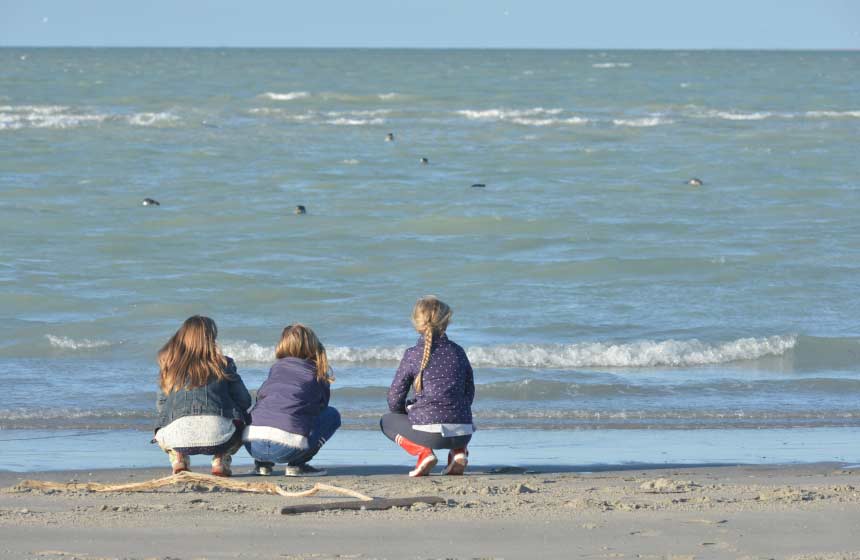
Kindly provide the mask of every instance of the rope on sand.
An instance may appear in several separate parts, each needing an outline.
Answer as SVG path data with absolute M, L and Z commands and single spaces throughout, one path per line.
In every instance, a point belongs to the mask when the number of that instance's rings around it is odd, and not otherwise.
M 311 489 L 297 492 L 290 492 L 276 484 L 259 482 L 251 483 L 228 478 L 212 476 L 207 474 L 185 471 L 166 477 L 142 482 L 110 485 L 95 482 L 85 483 L 63 483 L 33 480 L 24 480 L 11 489 L 15 491 L 38 490 L 79 491 L 102 492 L 135 492 L 152 490 L 170 485 L 191 483 L 211 490 L 218 487 L 241 492 L 248 492 L 275 495 L 292 498 L 308 497 L 323 492 L 346 495 L 362 501 L 373 501 L 371 497 L 352 490 L 322 483 L 316 483 Z

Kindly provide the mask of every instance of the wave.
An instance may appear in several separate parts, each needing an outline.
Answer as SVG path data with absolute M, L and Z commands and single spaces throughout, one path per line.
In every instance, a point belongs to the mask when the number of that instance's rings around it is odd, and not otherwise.
M 136 113 L 127 117 L 127 121 L 134 126 L 144 126 L 142 127 L 155 126 L 173 123 L 179 120 L 179 117 L 168 112 L 161 112 L 157 113 L 147 112 L 142 113 Z
M 257 96 L 276 101 L 291 101 L 316 97 L 322 98 L 324 100 L 351 101 L 391 101 L 400 99 L 405 97 L 403 94 L 395 92 L 386 92 L 374 94 L 353 94 L 337 92 L 325 92 L 313 93 L 306 91 L 294 91 L 285 93 L 271 92 L 266 92 Z
M 380 118 L 366 119 L 358 119 L 341 117 L 341 118 L 332 119 L 324 121 L 327 124 L 339 126 L 354 126 L 377 125 L 385 124 L 385 119 Z
M 68 337 L 58 336 L 47 334 L 46 337 L 52 347 L 69 350 L 83 350 L 101 348 L 107 347 L 111 345 L 109 341 L 84 339 L 75 340 Z
M 175 123 L 180 120 L 177 116 L 167 112 L 144 112 L 127 115 L 110 113 L 87 113 L 78 111 L 68 106 L 52 105 L 40 106 L 36 105 L 0 106 L 0 130 L 16 130 L 26 128 L 66 129 L 90 125 L 96 125 L 108 122 L 122 122 L 135 126 L 149 127 Z
M 598 63 L 592 64 L 593 68 L 603 69 L 612 68 L 627 68 L 632 66 L 632 63 L 626 62 L 609 62 L 605 63 Z
M 40 106 L 29 105 L 11 106 L 0 106 L 0 130 L 14 130 L 26 128 L 39 128 L 60 129 L 75 128 L 87 124 L 96 124 L 101 123 L 110 118 L 110 114 L 86 114 L 74 113 L 70 107 L 54 105 Z
M 695 118 L 714 118 L 733 121 L 755 121 L 769 119 L 796 119 L 800 118 L 825 119 L 860 118 L 860 110 L 848 110 L 844 111 L 828 110 L 814 110 L 794 112 L 786 112 L 763 110 L 757 111 L 724 110 L 712 109 L 702 109 L 693 111 L 686 114 Z
M 278 101 L 289 101 L 306 98 L 310 97 L 310 93 L 303 91 L 294 91 L 296 92 L 281 93 L 271 92 L 267 92 L 260 95 L 262 97 Z
M 797 344 L 797 336 L 789 335 L 758 338 L 743 338 L 722 343 L 710 344 L 694 340 L 639 341 L 624 343 L 599 342 L 564 344 L 518 344 L 494 346 L 471 346 L 466 351 L 472 364 L 480 367 L 558 369 L 601 367 L 683 367 L 756 360 L 763 357 L 783 355 Z M 376 362 L 396 363 L 402 358 L 407 346 L 386 347 L 331 347 L 328 351 L 329 359 L 334 362 L 357 364 Z M 240 362 L 272 362 L 273 349 L 244 341 L 223 344 L 224 352 Z
M 804 115 L 811 118 L 842 118 L 846 117 L 853 118 L 860 118 L 860 110 L 839 111 L 825 110 L 819 111 L 807 111 Z
M 477 110 L 467 109 L 454 111 L 455 113 L 464 116 L 468 119 L 473 120 L 503 120 L 548 115 L 556 115 L 560 114 L 565 110 L 556 108 L 550 109 L 545 109 L 541 107 L 537 107 L 529 109 L 495 109 Z
M 693 116 L 708 118 L 719 118 L 725 120 L 739 121 L 762 120 L 772 117 L 776 114 L 770 111 L 748 112 L 734 111 L 708 110 L 697 114 Z
M 652 117 L 648 117 L 633 119 L 615 119 L 611 122 L 617 126 L 640 127 L 652 127 L 667 124 L 671 124 L 675 121 L 657 116 Z
M 673 407 L 662 409 L 626 409 L 604 410 L 528 406 L 524 407 L 485 408 L 479 405 L 473 412 L 476 423 L 481 430 L 498 428 L 579 429 L 695 429 L 708 428 L 712 429 L 818 427 L 860 426 L 860 410 L 826 410 L 802 409 L 785 411 L 775 410 L 695 409 Z M 146 410 L 59 408 L 0 411 L 0 434 L 4 430 L 119 430 L 125 429 L 149 431 L 155 418 L 154 407 Z M 387 411 L 383 396 L 376 398 L 374 407 L 353 408 L 339 396 L 334 395 L 346 429 L 378 429 L 378 418 Z

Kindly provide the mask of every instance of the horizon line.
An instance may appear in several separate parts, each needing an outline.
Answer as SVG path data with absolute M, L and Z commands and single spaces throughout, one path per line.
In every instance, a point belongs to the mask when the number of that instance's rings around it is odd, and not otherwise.
M 476 51 L 499 50 L 542 51 L 640 51 L 644 52 L 689 51 L 786 52 L 859 52 L 860 47 L 689 47 L 557 47 L 523 46 L 506 47 L 494 46 L 481 47 L 469 46 L 448 46 L 444 47 L 424 46 L 274 46 L 249 45 L 245 46 L 229 45 L 69 45 L 56 44 L 58 45 L 0 45 L 0 49 L 51 49 L 55 48 L 70 49 L 152 49 L 249 50 L 390 50 Z

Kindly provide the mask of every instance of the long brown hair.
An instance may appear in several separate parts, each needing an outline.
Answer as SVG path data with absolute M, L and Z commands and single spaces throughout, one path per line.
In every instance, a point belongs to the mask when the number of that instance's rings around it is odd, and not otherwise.
M 301 324 L 293 324 L 284 328 L 279 342 L 276 348 L 276 358 L 281 359 L 287 357 L 292 357 L 304 359 L 313 362 L 316 367 L 316 379 L 322 383 L 333 383 L 335 379 L 331 374 L 331 369 L 328 363 L 325 348 L 311 329 Z
M 434 296 L 428 295 L 418 300 L 413 308 L 412 317 L 412 322 L 417 331 L 424 336 L 424 346 L 422 359 L 418 373 L 415 378 L 414 385 L 416 392 L 422 390 L 422 374 L 429 361 L 433 339 L 445 333 L 452 316 L 452 311 L 449 306 Z
M 187 388 L 191 389 L 204 386 L 213 379 L 224 380 L 232 377 L 226 370 L 227 362 L 216 343 L 217 333 L 217 326 L 211 318 L 196 315 L 187 319 L 179 329 L 159 351 L 157 359 L 160 370 L 159 383 L 162 391 L 166 394 Z

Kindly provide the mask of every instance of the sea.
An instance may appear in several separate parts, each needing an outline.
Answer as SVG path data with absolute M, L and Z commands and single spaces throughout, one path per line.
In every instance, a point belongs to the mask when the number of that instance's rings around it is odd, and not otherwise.
M 0 469 L 17 471 L 167 465 L 165 455 L 151 443 L 157 373 L 155 354 L 190 314 L 208 315 L 219 325 L 219 341 L 252 391 L 265 380 L 281 328 L 299 321 L 313 328 L 325 345 L 336 375 L 331 404 L 341 410 L 344 425 L 315 461 L 321 465 L 408 465 L 411 459 L 378 431 L 378 419 L 386 410 L 385 393 L 405 348 L 418 340 L 409 318 L 416 298 L 435 293 L 455 310 L 448 335 L 465 349 L 475 369 L 473 464 L 582 466 L 642 464 L 860 462 L 860 51 L 715 51 L 1 48 L 0 64 Z

